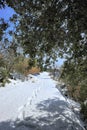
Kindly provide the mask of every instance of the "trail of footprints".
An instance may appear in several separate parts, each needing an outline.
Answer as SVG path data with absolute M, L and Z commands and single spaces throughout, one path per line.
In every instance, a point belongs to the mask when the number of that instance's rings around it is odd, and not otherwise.
M 37 88 L 33 91 L 32 96 L 27 98 L 27 102 L 22 106 L 21 105 L 18 109 L 17 116 L 15 124 L 13 120 L 13 122 L 11 122 L 11 126 L 14 127 L 15 127 L 19 124 L 21 123 L 19 122 L 22 122 L 26 120 L 26 111 L 28 108 L 28 117 L 29 115 L 29 114 L 32 110 L 33 109 L 32 106 L 34 103 L 34 102 L 36 99 L 40 90 L 40 83 L 38 83 L 38 87 L 35 87 Z

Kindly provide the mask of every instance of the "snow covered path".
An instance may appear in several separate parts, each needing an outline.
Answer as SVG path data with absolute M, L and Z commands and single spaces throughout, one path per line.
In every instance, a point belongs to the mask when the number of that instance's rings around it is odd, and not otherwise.
M 52 80 L 48 74 L 49 73 L 44 72 L 39 75 L 35 77 L 35 76 L 31 79 L 27 81 L 22 82 L 19 80 L 16 81 L 12 80 L 10 81 L 13 81 L 9 84 L 7 84 L 5 88 L 0 88 L 0 130 L 84 130 L 82 123 L 80 120 L 72 110 L 71 111 L 70 105 L 63 96 L 58 89 L 54 86 L 56 86 L 56 82 Z

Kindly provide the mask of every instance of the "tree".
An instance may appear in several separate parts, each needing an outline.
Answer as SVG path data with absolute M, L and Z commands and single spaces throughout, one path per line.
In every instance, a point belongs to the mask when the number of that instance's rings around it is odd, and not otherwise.
M 59 27 L 62 25 L 62 24 L 59 19 L 60 19 L 58 15 L 60 14 L 58 13 L 57 15 L 57 10 L 55 6 L 56 2 L 51 1 L 51 4 L 50 1 L 45 2 L 39 1 L 35 1 L 35 4 L 34 1 L 21 1 L 20 4 L 14 2 L 14 4 L 11 4 L 13 3 L 7 1 L 8 4 L 12 6 L 19 15 L 19 25 L 17 29 L 17 40 L 18 38 L 24 48 L 25 52 L 25 53 L 29 53 L 31 58 L 34 59 L 36 57 L 38 57 L 40 62 L 41 62 L 40 59 L 44 59 L 42 58 L 47 57 L 47 59 L 54 59 L 52 58 L 57 57 L 57 51 L 55 52 L 53 48 L 55 47 L 55 50 L 58 46 L 62 46 L 61 42 L 63 42 L 63 38 L 65 33 L 63 29 Z M 61 32 L 61 34 L 58 39 L 57 35 L 60 34 Z M 15 8 L 15 4 L 19 5 L 17 6 L 16 7 L 18 8 Z M 52 14 L 49 12 L 53 12 Z M 19 2 L 18 0 L 17 2 Z M 51 6 L 52 4 L 52 8 Z M 48 16 L 49 14 L 49 18 Z M 55 44 L 56 43 L 58 44 Z M 47 60 L 46 61 L 47 63 Z
M 67 53 L 68 48 L 71 46 L 70 43 L 76 44 L 80 42 L 78 41 L 81 40 L 81 33 L 86 33 L 86 26 L 87 26 L 85 21 L 87 20 L 85 13 L 87 10 L 86 6 L 87 2 L 86 0 L 82 1 L 81 0 L 77 1 L 73 0 L 65 0 L 61 1 L 57 0 L 43 0 L 45 1 L 39 0 L 35 0 L 29 1 L 31 0 L 23 1 L 24 0 L 18 1 L 14 1 L 14 2 L 6 0 L 7 4 L 13 8 L 15 8 L 14 9 L 18 15 L 14 17 L 17 19 L 19 23 L 18 24 L 17 31 L 16 29 L 17 38 L 21 43 L 24 48 L 25 52 L 25 53 L 29 53 L 31 58 L 33 59 L 36 57 L 38 57 L 40 59 L 46 55 L 47 59 L 54 59 L 55 56 L 57 59 L 58 54 L 61 56 L 65 53 L 63 52 Z
M 16 29 L 15 32 L 14 32 L 18 42 L 20 42 L 26 54 L 30 54 L 29 55 L 32 60 L 32 65 L 36 58 L 39 63 L 41 67 L 43 63 L 44 64 L 48 65 L 49 62 L 52 62 L 52 58 L 54 61 L 59 56 L 63 57 L 62 56 L 64 55 L 67 60 L 67 62 L 74 64 L 73 69 L 77 67 L 78 67 L 80 61 L 83 61 L 85 57 L 86 59 L 87 47 L 87 31 L 86 29 L 87 25 L 86 20 L 87 22 L 87 18 L 86 14 L 87 10 L 86 6 L 87 4 L 87 0 L 82 0 L 84 1 L 78 0 L 79 1 L 73 0 L 62 0 L 64 1 L 56 0 L 43 0 L 45 1 L 39 0 L 31 0 L 33 1 L 27 0 L 26 1 L 20 0 L 14 1 L 2 0 L 4 1 L 0 4 L 5 6 L 5 4 L 2 4 L 5 1 L 8 6 L 13 7 L 17 14 L 13 16 L 13 22 L 17 23 Z M 44 56 L 45 58 L 47 60 L 44 60 Z M 68 64 L 68 65 L 72 66 L 69 64 Z M 81 35 L 83 34 L 84 36 Z
M 2 40 L 2 36 L 3 36 L 5 30 L 7 29 L 8 25 L 4 20 L 5 19 L 0 18 L 0 42 Z

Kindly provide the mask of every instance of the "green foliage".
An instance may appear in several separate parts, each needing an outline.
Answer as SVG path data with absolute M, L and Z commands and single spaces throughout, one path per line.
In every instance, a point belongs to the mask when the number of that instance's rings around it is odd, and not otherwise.
M 29 64 L 28 68 L 30 68 L 31 70 L 31 68 L 36 66 L 36 60 L 34 59 L 29 59 L 29 61 L 28 66 Z
M 0 42 L 1 40 L 5 30 L 7 29 L 8 25 L 9 24 L 5 22 L 4 19 L 0 18 Z
M 4 59 L 2 54 L 0 54 L 0 67 L 3 67 L 4 65 Z
M 72 52 L 71 43 L 74 44 L 78 51 L 79 41 L 82 40 L 81 33 L 83 33 L 87 34 L 87 29 L 86 31 L 87 23 L 87 18 L 86 14 L 87 10 L 86 5 L 87 5 L 87 1 L 65 0 L 61 1 L 55 0 L 43 0 L 45 1 L 39 0 L 31 0 L 33 1 L 27 0 L 28 1 L 18 0 L 13 2 L 13 1 L 6 0 L 8 6 L 12 7 L 16 12 L 18 14 L 13 15 L 13 18 L 9 19 L 15 24 L 15 32 L 13 31 L 18 43 L 22 43 L 21 44 L 24 49 L 25 54 L 29 54 L 30 58 L 33 59 L 37 58 L 40 65 L 41 66 L 44 62 L 44 57 L 50 60 L 48 60 L 51 64 L 52 59 L 55 60 L 58 56 L 62 57 L 64 53 L 69 54 L 69 56 Z M 5 5 L 2 0 L 2 3 L 0 3 L 0 7 L 4 5 L 5 7 Z M 48 66 L 48 62 L 44 64 L 47 64 Z M 12 34 L 12 30 L 11 33 L 8 34 Z M 83 52 L 79 53 L 82 54 Z M 20 23 L 18 24 L 15 23 Z M 77 48 L 76 46 L 77 43 Z
M 24 57 L 23 55 L 18 55 L 20 56 L 17 56 L 15 61 L 14 64 L 14 71 L 20 73 L 24 75 L 26 70 L 28 66 L 28 61 L 29 59 Z
M 85 78 L 84 79 L 81 84 L 80 97 L 80 101 L 83 102 L 87 99 L 87 77 Z
M 71 48 L 68 49 L 72 52 L 69 53 L 72 55 L 67 56 L 67 59 L 65 63 L 64 64 L 62 72 L 61 77 L 63 80 L 69 87 L 68 87 L 71 98 L 72 97 L 76 100 L 80 102 L 82 104 L 81 107 L 81 112 L 83 115 L 85 120 L 86 118 L 87 120 L 87 104 L 84 104 L 84 103 L 87 99 L 87 46 L 85 42 L 82 41 L 84 40 L 80 41 L 79 40 L 79 44 L 72 44 Z
M 86 104 L 82 103 L 81 106 L 81 112 L 84 116 L 84 119 L 87 119 L 87 102 Z
M 1 86 L 4 86 L 5 84 L 8 80 L 8 75 L 9 75 L 6 69 L 7 68 L 0 67 L 0 80 Z
M 81 41 L 80 39 L 78 44 L 73 43 L 75 44 L 71 44 L 71 46 L 68 51 L 72 51 L 69 53 L 71 55 L 67 55 L 66 59 L 67 57 L 67 59 L 64 64 L 63 68 L 63 72 L 61 76 L 61 77 L 65 79 L 67 83 L 68 83 L 72 86 L 79 86 L 77 85 L 82 86 L 86 83 L 87 76 L 86 71 L 87 73 L 87 44 L 86 46 L 85 42 L 83 42 L 83 38 Z
M 84 116 L 84 119 L 87 119 L 87 104 L 85 105 L 84 103 L 87 99 L 87 46 L 85 42 L 82 41 L 84 40 L 80 41 L 79 40 L 79 44 L 72 44 L 71 48 L 68 48 L 72 51 L 71 52 L 69 56 L 64 64 L 62 72 L 61 77 L 65 83 L 69 86 L 68 88 L 71 96 L 76 100 L 80 102 L 82 104 L 81 107 L 81 112 Z

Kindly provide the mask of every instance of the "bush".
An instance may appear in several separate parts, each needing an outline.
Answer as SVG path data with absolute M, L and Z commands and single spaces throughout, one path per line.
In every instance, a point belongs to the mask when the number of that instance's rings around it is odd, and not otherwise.
M 36 67 L 32 67 L 28 72 L 28 74 L 32 74 L 39 73 L 40 72 L 40 68 Z
M 24 75 L 27 67 L 28 67 L 28 59 L 23 57 L 18 57 L 17 61 L 15 62 L 14 67 L 15 72 L 19 73 Z
M 2 54 L 0 54 L 0 66 L 1 68 L 4 64 L 4 59 Z
M 4 86 L 5 84 L 8 80 L 8 75 L 9 75 L 7 70 L 5 69 L 7 68 L 0 67 L 0 80 L 1 86 Z
M 87 119 L 87 103 L 85 104 L 86 103 L 82 103 L 81 106 L 81 113 L 83 114 L 84 120 Z

